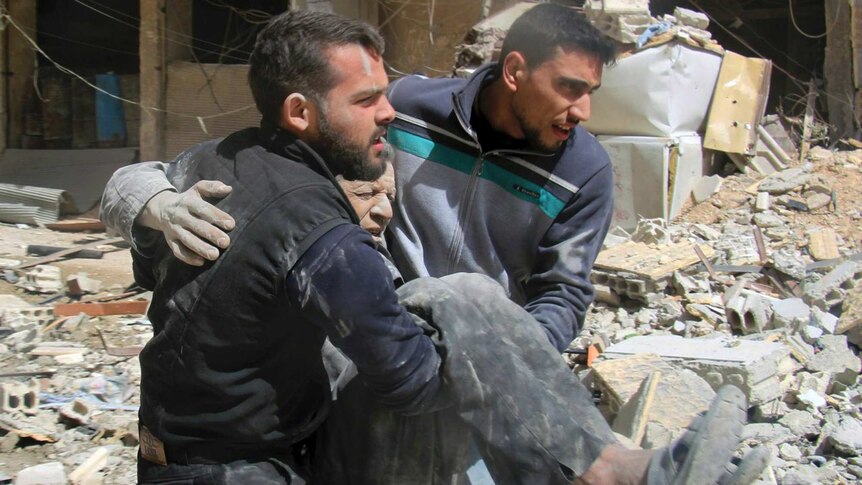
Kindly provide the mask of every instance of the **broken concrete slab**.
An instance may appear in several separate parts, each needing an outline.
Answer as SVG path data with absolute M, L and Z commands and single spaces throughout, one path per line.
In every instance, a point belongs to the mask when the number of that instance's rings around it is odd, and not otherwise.
M 788 428 L 795 436 L 804 437 L 813 437 L 819 435 L 821 431 L 821 420 L 809 412 L 800 410 L 790 410 L 779 419 L 778 423 Z
M 751 405 L 772 401 L 782 396 L 779 380 L 779 375 L 792 369 L 792 365 L 788 363 L 790 351 L 783 343 L 748 340 L 740 340 L 727 337 L 686 339 L 675 335 L 651 335 L 627 339 L 608 348 L 602 355 L 602 359 L 615 359 L 645 353 L 658 354 L 664 362 L 674 367 L 692 370 L 709 383 L 715 391 L 724 384 L 732 384 L 740 388 L 746 395 Z
M 839 317 L 827 312 L 825 312 L 814 306 L 812 309 L 810 323 L 824 332 L 828 334 L 835 334 L 839 323 Z
M 840 335 L 823 335 L 818 342 L 824 347 L 821 351 L 816 353 L 809 361 L 804 364 L 807 369 L 813 372 L 824 372 L 830 374 L 834 380 L 847 385 L 854 384 L 862 367 L 862 362 L 848 346 L 846 336 Z
M 810 164 L 802 165 L 804 166 L 791 168 L 772 174 L 765 178 L 758 186 L 758 190 L 768 192 L 774 195 L 783 194 L 791 191 L 804 185 L 809 181 L 811 168 Z
M 838 425 L 827 424 L 824 428 L 823 435 L 827 450 L 830 449 L 845 455 L 856 456 L 862 455 L 862 421 L 851 416 L 843 416 Z
M 832 307 L 841 303 L 847 290 L 855 286 L 855 279 L 862 269 L 862 264 L 852 261 L 845 261 L 836 267 L 822 278 L 816 282 L 804 285 L 803 294 L 806 303 L 820 307 L 822 310 L 829 311 Z
M 630 437 L 638 444 L 649 448 L 665 446 L 678 437 L 695 416 L 708 408 L 715 393 L 706 381 L 688 369 L 673 368 L 655 354 L 642 354 L 622 358 L 595 362 L 592 369 L 596 384 L 603 392 L 603 405 L 609 414 L 616 416 L 613 427 L 616 432 Z M 687 399 L 678 399 L 682 393 Z
M 773 301 L 771 305 L 772 311 L 772 324 L 774 328 L 786 328 L 792 331 L 797 331 L 810 322 L 811 309 L 801 298 L 787 298 L 785 299 Z

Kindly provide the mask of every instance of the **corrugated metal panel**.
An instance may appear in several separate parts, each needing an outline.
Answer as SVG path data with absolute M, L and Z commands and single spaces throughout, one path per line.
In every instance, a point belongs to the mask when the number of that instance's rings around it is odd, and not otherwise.
M 61 205 L 65 202 L 65 195 L 63 190 L 29 186 L 22 185 L 4 184 L 0 183 L 0 203 L 12 205 L 32 206 L 37 208 L 33 222 L 43 224 L 52 223 L 57 221 L 59 217 Z M 9 208 L 13 213 L 21 208 Z
M 0 203 L 0 222 L 12 223 L 37 224 L 39 208 L 35 206 L 29 206 L 21 204 L 16 204 Z
M 168 65 L 166 106 L 169 113 L 166 117 L 166 159 L 171 160 L 185 149 L 206 140 L 223 137 L 246 127 L 259 125 L 260 115 L 256 108 L 247 81 L 248 65 L 238 65 L 200 64 L 185 62 L 173 62 Z M 203 119 L 207 132 L 204 132 L 199 121 L 194 117 L 179 116 L 170 113 L 178 113 L 204 117 L 233 111 L 238 109 L 242 111 L 227 115 Z

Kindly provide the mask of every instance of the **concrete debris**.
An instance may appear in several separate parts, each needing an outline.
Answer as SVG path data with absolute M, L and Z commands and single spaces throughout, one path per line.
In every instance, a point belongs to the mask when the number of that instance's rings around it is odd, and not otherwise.
M 780 417 L 778 423 L 789 429 L 793 435 L 803 438 L 818 436 L 821 431 L 821 420 L 808 412 L 797 410 L 789 410 Z
M 696 203 L 700 203 L 711 197 L 712 195 L 720 190 L 723 178 L 717 175 L 713 175 L 711 176 L 703 177 L 694 188 L 692 195 Z
M 709 24 L 709 19 L 705 14 L 680 7 L 676 7 L 673 14 L 674 18 L 678 20 L 681 24 L 699 29 L 706 30 Z
M 774 328 L 786 328 L 793 332 L 799 331 L 804 326 L 808 324 L 811 318 L 811 309 L 801 298 L 789 298 L 771 302 L 772 315 L 771 320 Z
M 838 247 L 838 241 L 834 231 L 823 229 L 818 229 L 810 232 L 808 236 L 809 240 L 808 247 L 808 252 L 815 261 L 821 261 L 839 258 L 841 256 Z
M 715 394 L 708 383 L 691 371 L 683 369 L 673 369 L 652 372 L 642 383 L 638 389 L 620 409 L 613 423 L 614 431 L 628 436 L 636 443 L 648 448 L 667 446 L 673 440 L 679 437 L 691 420 L 692 416 L 705 412 Z M 601 381 L 611 385 L 615 383 L 613 378 Z M 684 392 L 688 398 L 681 400 L 678 396 Z
M 759 191 L 767 192 L 773 195 L 785 194 L 803 186 L 809 181 L 811 168 L 810 163 L 800 167 L 790 168 L 770 175 L 763 180 L 759 186 Z
M 61 277 L 61 271 L 59 267 L 50 265 L 38 265 L 25 273 L 24 279 L 18 282 L 18 285 L 28 291 L 38 293 L 57 293 L 62 291 L 63 285 Z
M 805 201 L 808 211 L 814 211 L 825 207 L 829 205 L 832 201 L 832 197 L 828 194 L 818 193 L 816 192 L 811 194 L 806 197 Z
M 831 308 L 841 304 L 847 291 L 855 286 L 858 275 L 862 269 L 862 264 L 851 261 L 845 261 L 831 271 L 822 278 L 815 282 L 804 285 L 804 298 L 807 303 L 811 305 L 815 305 L 828 312 Z
M 862 455 L 862 421 L 850 416 L 844 416 L 838 425 L 827 424 L 823 432 L 824 440 L 827 449 L 830 448 L 836 452 L 844 455 L 857 456 Z
M 657 354 L 664 363 L 672 367 L 691 370 L 707 381 L 714 390 L 725 384 L 732 384 L 743 390 L 752 406 L 782 397 L 782 393 L 779 381 L 782 373 L 792 367 L 785 362 L 790 357 L 790 351 L 785 345 L 775 342 L 731 339 L 731 337 L 688 339 L 673 335 L 651 335 L 631 338 L 611 346 L 602 355 L 603 359 L 614 359 L 646 353 Z
M 62 463 L 55 461 L 32 466 L 24 469 L 18 472 L 15 479 L 15 485 L 66 485 L 68 480 Z
M 838 320 L 834 333 L 839 334 L 846 334 L 850 342 L 858 346 L 862 346 L 862 285 L 858 285 L 847 293 L 842 306 L 841 314 Z
M 862 362 L 848 346 L 846 336 L 824 335 L 817 341 L 823 348 L 804 364 L 807 369 L 812 372 L 822 372 L 831 374 L 834 380 L 849 385 L 854 384 L 862 367 Z

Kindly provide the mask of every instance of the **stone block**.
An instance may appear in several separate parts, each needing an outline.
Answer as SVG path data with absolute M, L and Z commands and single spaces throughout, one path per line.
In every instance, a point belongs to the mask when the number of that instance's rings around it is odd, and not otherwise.
M 656 354 L 665 366 L 688 369 L 694 372 L 707 381 L 714 391 L 724 384 L 733 384 L 743 391 L 752 405 L 768 402 L 782 397 L 780 382 L 781 373 L 793 370 L 789 361 L 790 349 L 782 343 L 750 340 L 740 340 L 726 337 L 687 339 L 673 335 L 648 335 L 629 339 L 609 347 L 601 357 L 608 361 L 648 353 Z M 634 393 L 638 386 L 634 384 L 628 394 Z M 621 366 L 619 372 L 625 373 L 625 366 Z M 654 361 L 651 370 L 656 370 Z
M 0 383 L 0 411 L 8 413 L 19 411 L 25 414 L 35 415 L 38 411 L 40 385 L 36 379 L 32 379 L 25 383 L 12 381 Z
M 18 329 L 24 326 L 33 325 L 43 326 L 54 319 L 53 310 L 51 307 L 43 306 L 23 306 L 21 307 L 11 307 L 0 310 L 0 321 L 2 321 L 3 325 L 14 329 Z

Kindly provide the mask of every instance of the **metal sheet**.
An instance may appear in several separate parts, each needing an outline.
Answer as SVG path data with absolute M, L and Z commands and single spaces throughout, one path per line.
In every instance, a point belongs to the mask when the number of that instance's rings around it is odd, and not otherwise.
M 36 207 L 37 209 L 33 219 L 33 223 L 45 224 L 52 223 L 57 221 L 61 212 L 61 208 L 66 201 L 64 190 L 9 184 L 4 184 L 0 183 L 0 203 Z M 13 212 L 20 211 L 20 208 L 11 207 Z

